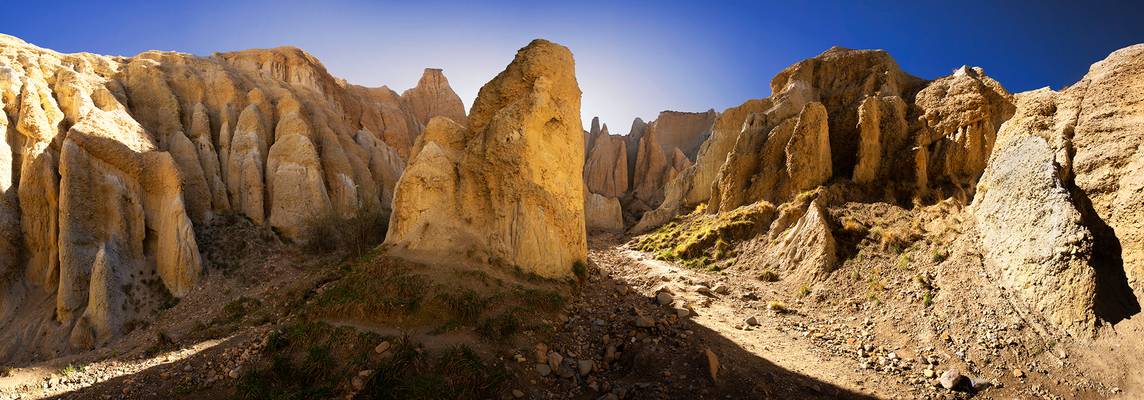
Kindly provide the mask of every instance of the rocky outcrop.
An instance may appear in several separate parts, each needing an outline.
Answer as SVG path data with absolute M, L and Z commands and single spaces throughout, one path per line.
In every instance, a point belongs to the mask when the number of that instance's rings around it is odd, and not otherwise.
M 1046 88 L 1019 94 L 1015 115 L 1001 126 L 986 172 L 977 186 L 973 205 L 982 249 L 1001 283 L 1020 298 L 1025 310 L 1049 322 L 1053 326 L 1079 338 L 1093 336 L 1098 320 L 1115 323 L 1140 311 L 1139 297 L 1144 291 L 1144 249 L 1138 240 L 1142 237 L 1140 204 L 1144 204 L 1144 165 L 1139 161 L 1142 141 L 1139 129 L 1141 90 L 1144 80 L 1144 45 L 1137 45 L 1113 52 L 1108 58 L 1093 65 L 1081 81 L 1058 92 Z
M 1139 106 L 1144 99 L 1144 45 L 1137 44 L 1114 52 L 1105 59 L 1093 65 L 1083 79 L 1063 92 L 1078 106 L 1075 113 L 1057 111 L 1057 120 L 1062 121 L 1067 135 L 1070 121 L 1072 122 L 1072 147 L 1075 152 L 1070 163 L 1076 187 L 1092 203 L 1088 223 L 1094 230 L 1101 253 L 1103 268 L 1115 270 L 1121 266 L 1138 299 L 1144 296 L 1144 206 L 1144 137 L 1140 122 L 1144 115 L 1144 110 Z M 1119 256 L 1114 252 L 1118 244 L 1120 248 Z
M 584 209 L 586 224 L 586 228 L 591 231 L 622 232 L 624 228 L 621 204 L 618 198 L 608 197 L 598 194 L 590 192 L 586 192 Z
M 997 271 L 999 283 L 1017 296 L 1028 309 L 1077 337 L 1091 336 L 1095 325 L 1093 306 L 1095 294 L 1095 275 L 1091 265 L 1092 235 L 1081 223 L 1081 214 L 1073 205 L 1054 163 L 1054 150 L 1045 139 L 1034 135 L 1021 135 L 1014 131 L 1014 137 L 998 147 L 979 185 L 979 194 L 974 202 L 974 213 L 986 256 Z
M 638 215 L 656 208 L 663 202 L 666 185 L 691 165 L 700 145 L 710 134 L 716 115 L 713 109 L 703 113 L 691 113 L 672 111 L 661 112 L 656 120 L 644 126 L 639 126 L 641 121 L 633 122 L 633 133 L 629 135 L 629 142 L 634 141 L 639 144 L 635 156 L 631 195 L 627 200 L 626 209 Z
M 855 184 L 864 198 L 903 203 L 934 201 L 954 196 L 965 202 L 972 198 L 973 188 L 992 149 L 998 127 L 1013 114 L 1013 97 L 979 68 L 961 67 L 953 75 L 926 82 L 904 73 L 886 52 L 878 50 L 852 50 L 835 47 L 813 58 L 796 63 L 778 74 L 771 82 L 773 96 L 765 99 L 753 100 L 725 111 L 717 119 L 710 138 L 700 147 L 695 165 L 679 173 L 678 182 L 664 183 L 668 189 L 658 209 L 636 225 L 636 232 L 653 228 L 689 208 L 708 201 L 711 212 L 726 211 L 758 201 L 782 204 L 798 193 L 835 180 Z M 817 111 L 807 114 L 809 103 Z
M 464 109 L 438 70 L 431 70 L 404 99 L 389 89 L 353 86 L 331 76 L 315 58 L 295 48 L 251 50 L 200 57 L 182 53 L 151 51 L 131 57 L 57 53 L 0 34 L 0 131 L 5 135 L 0 144 L 0 333 L 27 348 L 58 352 L 98 346 L 124 333 L 134 321 L 145 320 L 166 298 L 184 296 L 198 284 L 205 271 L 194 230 L 222 214 L 238 214 L 295 242 L 307 241 L 308 226 L 323 216 L 386 212 L 404 164 L 401 153 L 408 154 L 420 127 L 418 118 L 439 115 L 465 120 Z
M 818 199 L 800 204 L 790 203 L 780 211 L 778 216 L 769 229 L 768 237 L 773 245 L 767 248 L 766 259 L 773 260 L 769 263 L 781 272 L 783 276 L 804 282 L 822 279 L 834 270 L 837 259 L 835 240 L 828 224 L 825 210 Z
M 627 153 L 625 141 L 623 137 L 604 134 L 594 140 L 594 146 L 588 154 L 584 169 L 584 180 L 586 188 L 589 192 L 612 198 L 618 198 L 624 195 L 628 189 Z
M 461 98 L 453 91 L 441 69 L 426 68 L 416 86 L 402 93 L 401 99 L 418 124 L 426 125 L 433 116 L 441 116 L 449 118 L 463 125 L 467 124 L 467 119 Z
M 467 262 L 518 267 L 527 272 L 551 278 L 571 278 L 574 264 L 586 262 L 587 252 L 584 206 L 585 194 L 582 182 L 584 138 L 580 114 L 580 92 L 574 73 L 572 53 L 566 48 L 544 40 L 536 40 L 520 50 L 507 68 L 481 89 L 470 113 L 467 127 L 445 118 L 432 118 L 415 147 L 408 167 L 396 186 L 393 212 L 386 240 L 392 254 L 425 262 Z
M 705 112 L 694 112 L 664 111 L 659 113 L 656 119 L 649 124 L 656 134 L 658 143 L 664 154 L 671 154 L 675 149 L 679 149 L 688 159 L 695 159 L 700 146 L 711 134 L 712 128 L 717 115 L 713 109 Z

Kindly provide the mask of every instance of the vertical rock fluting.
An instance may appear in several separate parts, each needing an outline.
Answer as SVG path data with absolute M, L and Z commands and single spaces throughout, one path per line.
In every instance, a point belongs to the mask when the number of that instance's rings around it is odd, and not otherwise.
M 520 50 L 507 68 L 481 89 L 469 115 L 468 128 L 446 118 L 433 118 L 412 152 L 412 159 L 396 188 L 393 212 L 386 241 L 396 255 L 428 262 L 460 261 L 520 267 L 524 271 L 552 278 L 571 278 L 574 264 L 588 259 L 584 212 L 585 193 L 582 181 L 584 138 L 580 117 L 580 92 L 574 73 L 572 54 L 567 48 L 539 39 Z
M 402 93 L 401 98 L 418 123 L 424 126 L 433 116 L 441 116 L 449 118 L 462 125 L 467 124 L 467 119 L 461 98 L 452 90 L 441 69 L 426 68 L 416 86 Z
M 631 183 L 632 191 L 624 207 L 638 216 L 659 206 L 664 201 L 666 185 L 693 163 L 700 146 L 711 134 L 717 114 L 712 110 L 700 113 L 669 111 L 662 111 L 655 120 L 645 126 L 640 125 L 638 120 L 633 123 L 633 132 L 629 134 L 628 141 L 636 145 Z
M 180 53 L 151 51 L 130 58 L 58 53 L 0 34 L 0 133 L 0 321 L 24 321 L 0 324 L 0 332 L 26 347 L 55 352 L 98 346 L 122 334 L 131 322 L 147 318 L 166 297 L 187 295 L 201 279 L 205 269 L 196 243 L 195 228 L 220 214 L 237 213 L 294 241 L 307 241 L 308 223 L 328 215 L 350 216 L 387 210 L 410 147 L 421 128 L 417 120 L 443 114 L 463 121 L 467 116 L 440 71 L 430 71 L 404 100 L 390 89 L 353 86 L 331 76 L 315 58 L 295 48 L 251 50 L 200 57 Z
M 984 169 L 1000 124 L 1013 114 L 1013 97 L 979 68 L 961 67 L 953 75 L 927 82 L 904 73 L 886 52 L 879 50 L 852 50 L 835 47 L 813 58 L 794 64 L 775 76 L 771 83 L 773 95 L 769 98 L 750 101 L 719 114 L 710 138 L 700 146 L 695 165 L 680 172 L 678 178 L 667 183 L 663 203 L 632 228 L 639 233 L 667 222 L 684 209 L 706 202 L 711 212 L 728 211 L 760 200 L 781 204 L 800 192 L 834 180 L 857 183 L 869 198 L 903 203 L 935 201 L 954 195 L 964 202 L 972 198 L 974 184 Z M 788 145 L 806 104 L 819 103 L 824 111 L 828 146 Z M 810 161 L 819 154 L 799 155 L 802 149 L 828 152 L 829 162 Z M 809 173 L 791 182 L 791 173 Z
M 584 180 L 588 191 L 612 198 L 618 198 L 624 195 L 628 189 L 627 153 L 625 140 L 619 136 L 605 135 L 595 139 L 595 144 L 587 156 L 584 171 Z

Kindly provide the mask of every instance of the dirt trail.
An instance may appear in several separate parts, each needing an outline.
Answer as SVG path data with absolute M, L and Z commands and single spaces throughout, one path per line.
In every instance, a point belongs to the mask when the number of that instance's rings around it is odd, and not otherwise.
M 910 388 L 895 382 L 888 382 L 871 371 L 859 369 L 853 361 L 834 356 L 811 343 L 808 334 L 787 328 L 799 316 L 782 314 L 767 310 L 765 302 L 759 300 L 759 289 L 750 286 L 750 281 L 727 284 L 712 284 L 718 279 L 716 274 L 697 271 L 654 259 L 649 254 L 633 250 L 621 245 L 593 250 L 591 256 L 601 270 L 627 283 L 646 296 L 654 297 L 657 291 L 668 290 L 678 303 L 690 309 L 689 322 L 707 328 L 706 335 L 719 335 L 746 351 L 733 357 L 756 357 L 770 362 L 781 369 L 808 377 L 826 384 L 857 393 L 884 398 L 894 398 L 899 393 L 908 393 Z M 735 368 L 735 358 L 721 362 L 728 368 Z M 748 326 L 744 320 L 753 316 L 758 325 Z

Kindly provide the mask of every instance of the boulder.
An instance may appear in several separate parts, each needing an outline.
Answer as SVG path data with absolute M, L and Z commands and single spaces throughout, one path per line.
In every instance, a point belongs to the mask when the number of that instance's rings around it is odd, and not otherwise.
M 1095 330 L 1094 300 L 1096 285 L 1094 270 L 1091 265 L 1092 234 L 1082 223 L 1081 213 L 1074 206 L 1057 169 L 1054 149 L 1044 138 L 1026 133 L 1019 123 L 1007 123 L 1004 129 L 1013 137 L 1000 140 L 980 181 L 973 204 L 973 213 L 987 261 L 997 276 L 998 284 L 1015 294 L 1025 308 L 1074 336 L 1090 337 Z
M 597 231 L 622 232 L 624 227 L 622 211 L 620 201 L 616 198 L 612 198 L 590 192 L 586 192 L 584 209 L 586 221 L 586 226 L 589 231 Z

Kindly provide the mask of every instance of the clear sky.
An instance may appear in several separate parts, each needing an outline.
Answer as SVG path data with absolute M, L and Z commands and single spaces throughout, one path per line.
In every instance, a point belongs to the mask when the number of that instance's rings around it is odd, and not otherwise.
M 927 79 L 941 76 L 964 64 L 979 66 L 1013 92 L 1048 86 L 1056 88 L 1078 81 L 1090 64 L 1127 45 L 1144 42 L 1144 1 L 1081 1 L 929 1 L 889 2 L 867 1 L 814 2 L 806 1 L 658 1 L 636 2 L 602 1 L 549 2 L 404 0 L 400 1 L 145 1 L 5 1 L 0 14 L 0 31 L 61 52 L 87 51 L 101 54 L 132 55 L 150 49 L 182 51 L 201 55 L 245 48 L 295 45 L 317 56 L 334 75 L 367 86 L 387 85 L 400 92 L 414 85 L 424 67 L 441 67 L 468 108 L 479 89 L 511 60 L 516 50 L 538 36 L 569 46 L 575 55 L 585 123 L 598 114 L 614 133 L 626 133 L 633 117 L 653 119 L 660 110 L 700 111 L 730 107 L 751 98 L 768 97 L 770 78 L 787 65 L 815 55 L 832 46 L 887 49 L 907 72 Z

